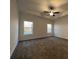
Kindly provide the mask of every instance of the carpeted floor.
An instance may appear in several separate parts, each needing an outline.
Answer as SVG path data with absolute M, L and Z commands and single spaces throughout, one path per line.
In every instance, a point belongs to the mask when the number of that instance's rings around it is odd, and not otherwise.
M 12 59 L 68 59 L 68 40 L 58 38 L 54 37 L 50 37 L 46 38 L 40 39 L 25 41 L 19 42 L 19 43 L 14 52 L 11 58 Z

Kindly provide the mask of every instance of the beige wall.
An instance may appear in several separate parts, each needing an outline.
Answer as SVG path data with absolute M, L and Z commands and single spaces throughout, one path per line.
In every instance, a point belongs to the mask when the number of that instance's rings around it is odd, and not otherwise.
M 18 16 L 17 11 L 16 0 L 11 0 L 10 4 L 11 2 L 10 7 L 10 56 L 11 56 L 17 44 L 18 40 Z
M 26 40 L 36 38 L 42 37 L 51 36 L 53 35 L 53 28 L 52 30 L 52 34 L 47 34 L 47 24 L 52 24 L 53 26 L 53 21 L 52 21 L 48 19 L 42 18 L 38 16 L 27 14 L 22 14 L 21 12 L 20 17 L 20 32 L 19 39 L 22 40 Z M 23 33 L 24 31 L 23 21 L 31 21 L 35 24 L 32 25 L 34 26 L 33 29 L 34 33 L 33 31 L 33 35 L 28 35 L 26 36 L 25 34 L 25 37 Z
M 64 16 L 64 17 L 59 18 L 55 20 L 54 21 L 54 35 L 57 37 L 68 39 L 68 16 Z

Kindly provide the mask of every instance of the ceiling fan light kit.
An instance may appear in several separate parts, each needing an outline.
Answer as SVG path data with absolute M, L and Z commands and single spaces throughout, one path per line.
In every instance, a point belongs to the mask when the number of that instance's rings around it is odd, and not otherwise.
M 49 14 L 50 14 L 51 17 L 53 14 L 52 10 Z

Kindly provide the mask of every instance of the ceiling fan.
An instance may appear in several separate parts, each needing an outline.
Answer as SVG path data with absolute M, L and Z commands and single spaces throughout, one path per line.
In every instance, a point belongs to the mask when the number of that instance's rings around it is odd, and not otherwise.
M 50 6 L 48 7 L 49 11 L 44 11 L 43 10 L 42 15 L 52 16 L 56 16 L 54 15 L 61 13 L 59 11 L 55 11 L 55 8 L 52 6 Z

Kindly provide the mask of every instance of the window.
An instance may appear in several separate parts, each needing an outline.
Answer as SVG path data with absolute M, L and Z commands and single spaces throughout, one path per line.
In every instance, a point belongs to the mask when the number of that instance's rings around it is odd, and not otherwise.
M 28 35 L 33 33 L 33 22 L 28 21 L 24 21 L 24 35 Z
M 47 24 L 47 33 L 52 33 L 52 24 Z

